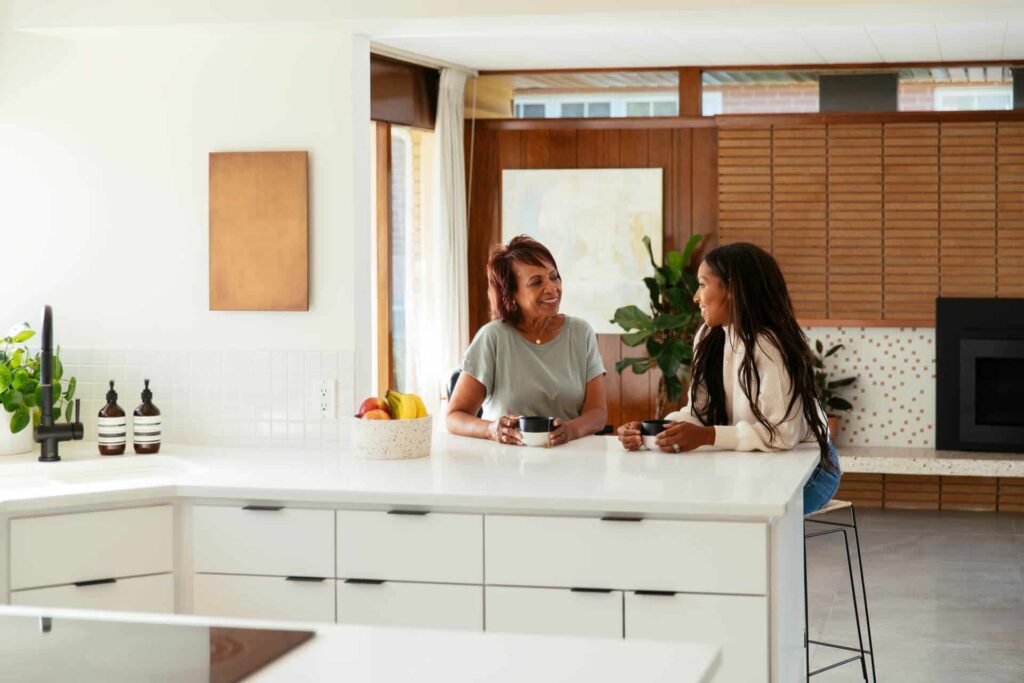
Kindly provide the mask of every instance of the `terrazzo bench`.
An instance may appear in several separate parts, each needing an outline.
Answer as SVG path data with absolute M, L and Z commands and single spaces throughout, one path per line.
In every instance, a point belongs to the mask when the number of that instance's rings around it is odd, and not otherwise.
M 969 451 L 940 451 L 929 448 L 847 446 L 838 448 L 844 475 L 836 497 L 854 502 L 858 507 L 1024 512 L 1024 453 L 989 453 Z

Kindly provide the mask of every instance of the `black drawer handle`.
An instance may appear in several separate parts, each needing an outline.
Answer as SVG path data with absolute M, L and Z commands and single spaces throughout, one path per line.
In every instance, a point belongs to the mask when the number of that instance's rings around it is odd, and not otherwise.
M 247 505 L 242 508 L 243 510 L 256 511 L 280 511 L 284 509 L 283 506 L 275 506 L 253 505 Z
M 395 515 L 418 516 L 424 516 L 430 513 L 429 511 L 421 510 L 409 510 L 398 509 L 394 510 L 388 510 L 387 514 Z
M 643 517 L 619 516 L 611 515 L 601 517 L 601 521 L 626 522 L 639 522 L 643 521 Z
M 638 590 L 633 593 L 639 596 L 675 596 L 677 593 L 674 591 L 645 590 L 644 590 Z
M 326 580 L 325 577 L 296 576 L 289 576 L 284 580 L 288 581 L 303 582 L 322 582 Z
M 610 594 L 612 591 L 612 589 L 597 588 L 585 587 L 574 587 L 570 589 L 571 592 L 584 593 L 591 593 Z
M 353 578 L 348 579 L 344 579 L 344 583 L 349 584 L 372 585 L 381 585 L 386 582 L 383 580 L 369 579 Z
M 91 580 L 76 582 L 73 584 L 77 587 L 84 587 L 96 585 L 110 584 L 114 584 L 117 580 L 113 578 L 103 579 Z

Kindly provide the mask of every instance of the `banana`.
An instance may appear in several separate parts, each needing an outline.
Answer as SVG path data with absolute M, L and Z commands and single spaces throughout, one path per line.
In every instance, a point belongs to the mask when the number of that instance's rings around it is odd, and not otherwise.
M 393 419 L 413 419 L 419 417 L 426 417 L 426 412 L 425 407 L 420 397 L 414 394 L 407 394 L 389 390 L 386 395 Z

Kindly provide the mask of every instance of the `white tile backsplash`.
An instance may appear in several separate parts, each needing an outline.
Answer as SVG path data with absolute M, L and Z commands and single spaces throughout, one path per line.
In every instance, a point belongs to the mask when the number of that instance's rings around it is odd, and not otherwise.
M 347 352 L 241 350 L 237 351 L 157 351 L 122 349 L 61 349 L 66 377 L 76 376 L 86 440 L 96 439 L 96 415 L 104 404 L 109 380 L 114 379 L 119 403 L 129 414 L 139 404 L 144 378 L 149 378 L 154 402 L 162 411 L 163 442 L 176 443 L 255 447 L 334 448 L 348 439 L 347 417 L 355 412 L 353 353 Z M 335 381 L 337 414 L 335 420 L 320 420 L 314 407 L 320 384 L 323 379 Z

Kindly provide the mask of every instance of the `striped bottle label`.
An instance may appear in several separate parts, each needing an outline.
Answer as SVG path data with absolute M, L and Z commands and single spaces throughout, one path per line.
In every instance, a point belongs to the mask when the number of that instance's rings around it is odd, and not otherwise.
M 97 438 L 98 444 L 106 446 L 118 446 L 126 444 L 127 419 L 124 415 L 119 417 L 97 417 Z
M 133 440 L 135 444 L 155 444 L 160 442 L 161 438 L 161 416 L 135 416 L 133 419 Z

